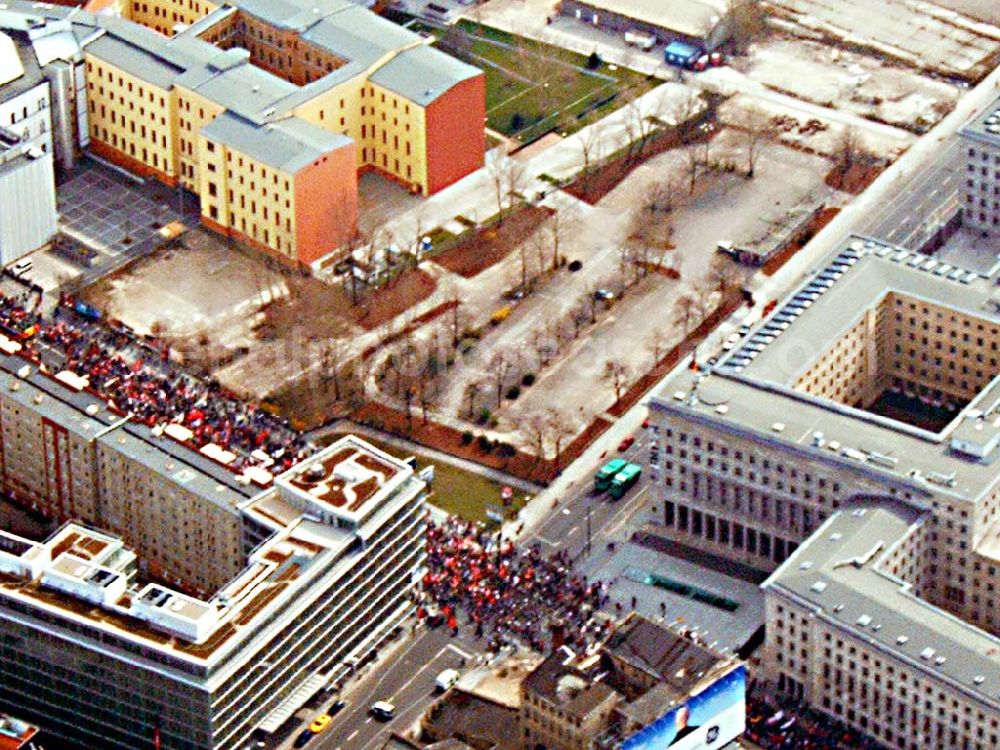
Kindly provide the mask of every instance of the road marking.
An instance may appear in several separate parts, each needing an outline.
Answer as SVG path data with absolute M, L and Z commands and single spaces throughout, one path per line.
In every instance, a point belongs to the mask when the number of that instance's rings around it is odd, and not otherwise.
M 552 547 L 559 547 L 556 543 L 540 535 L 535 537 L 536 540 L 545 544 Z
M 359 734 L 360 730 L 355 729 L 347 738 L 346 738 L 349 743 L 352 740 Z M 370 720 L 370 718 L 365 720 L 367 724 Z
M 566 536 L 571 536 L 578 531 L 579 531 L 579 526 L 573 526 L 569 531 Z
M 618 521 L 607 528 L 605 536 L 610 537 L 617 533 L 623 524 L 632 518 L 631 509 L 640 500 L 651 485 L 648 484 L 643 486 L 641 490 L 625 505 L 620 513 Z
M 453 644 L 448 644 L 446 648 L 453 651 L 462 657 L 466 659 L 473 659 L 472 655 L 464 651 Z

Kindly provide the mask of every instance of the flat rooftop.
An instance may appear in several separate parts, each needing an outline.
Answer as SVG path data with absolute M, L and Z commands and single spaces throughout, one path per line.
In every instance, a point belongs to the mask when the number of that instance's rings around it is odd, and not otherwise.
M 153 583 L 141 585 L 134 580 L 135 556 L 119 539 L 70 523 L 43 542 L 34 542 L 0 531 L 0 602 L 10 599 L 98 627 L 126 642 L 157 649 L 194 664 L 209 662 L 224 646 L 237 642 L 263 616 L 270 603 L 293 590 L 323 552 L 345 550 L 352 540 L 349 534 L 305 522 L 294 524 L 282 530 L 253 553 L 241 574 L 208 600 L 201 600 Z
M 986 328 L 1000 324 L 994 296 L 995 280 L 872 240 L 850 237 L 715 366 L 699 372 L 678 371 L 650 401 L 650 408 L 685 414 L 724 430 L 752 435 L 755 440 L 871 473 L 883 481 L 976 500 L 998 481 L 998 449 L 977 457 L 954 449 L 955 439 L 971 433 L 967 420 L 983 421 L 988 433 L 1000 413 L 1000 375 L 994 377 L 943 431 L 935 433 L 883 416 L 793 389 L 790 384 L 879 301 L 891 292 L 953 309 L 983 321 Z
M 361 439 L 348 435 L 335 442 L 315 455 L 301 462 L 275 480 L 275 484 L 284 499 L 308 514 L 359 522 L 366 517 L 403 481 L 412 474 L 412 469 L 403 461 L 375 448 Z
M 909 586 L 881 569 L 882 562 L 896 546 L 929 517 L 899 504 L 839 511 L 830 517 L 763 583 L 763 588 L 789 596 L 815 612 L 816 616 L 904 661 L 936 681 L 944 680 L 995 710 L 1000 710 L 1000 640 L 915 596 Z
M 23 356 L 21 344 L 0 334 L 0 387 L 6 397 L 83 438 L 101 443 L 136 460 L 170 481 L 222 507 L 232 509 L 270 484 L 270 474 L 265 470 L 237 472 L 228 467 L 223 456 L 214 456 L 212 450 L 198 449 L 186 441 L 187 435 L 166 425 L 148 426 L 131 422 L 109 408 L 106 400 L 90 389 L 86 379 L 68 372 L 50 373 L 42 370 L 39 365 Z
M 1000 147 L 1000 99 L 998 99 L 988 106 L 960 130 L 960 134 L 986 144 Z

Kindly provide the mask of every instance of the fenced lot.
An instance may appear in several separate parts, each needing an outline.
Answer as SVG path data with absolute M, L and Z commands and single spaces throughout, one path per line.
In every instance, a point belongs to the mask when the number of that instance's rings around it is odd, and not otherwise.
M 410 28 L 432 34 L 437 38 L 437 46 L 447 53 L 483 69 L 486 77 L 486 102 L 488 127 L 525 144 L 554 129 L 564 134 L 572 132 L 624 103 L 630 97 L 641 95 L 655 86 L 657 81 L 630 70 L 590 59 L 580 54 L 463 19 L 449 27 L 433 26 L 421 21 L 411 24 Z

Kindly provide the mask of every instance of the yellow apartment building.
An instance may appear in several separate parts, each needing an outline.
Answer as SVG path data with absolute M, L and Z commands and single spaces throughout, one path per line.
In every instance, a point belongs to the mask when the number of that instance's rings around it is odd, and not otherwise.
M 269 2 L 246 0 L 221 5 L 192 1 L 147 0 L 118 7 L 119 16 L 102 13 L 78 21 L 93 24 L 96 36 L 85 48 L 91 142 L 96 153 L 132 171 L 198 194 L 205 224 L 292 264 L 308 264 L 336 250 L 356 233 L 358 175 L 372 170 L 421 195 L 432 195 L 483 165 L 485 92 L 482 72 L 429 47 L 424 39 L 346 0 Z M 225 113 L 228 123 L 213 128 L 213 123 Z M 279 159 L 268 151 L 276 145 Z

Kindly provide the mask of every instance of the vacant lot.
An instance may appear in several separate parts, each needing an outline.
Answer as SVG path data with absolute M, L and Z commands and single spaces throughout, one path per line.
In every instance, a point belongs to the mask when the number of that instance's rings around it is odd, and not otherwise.
M 255 336 L 252 330 L 261 307 L 288 294 L 286 279 L 262 263 L 237 253 L 211 234 L 196 230 L 186 233 L 183 246 L 178 249 L 163 248 L 113 275 L 102 279 L 80 293 L 87 301 L 128 325 L 139 334 L 152 334 L 175 340 L 206 337 L 215 345 L 226 349 L 249 345 Z
M 983 77 L 995 63 L 1000 40 L 1000 28 L 977 24 L 975 20 L 930 2 L 910 2 L 906 0 L 884 0 L 876 3 L 863 0 L 765 0 L 764 7 L 772 14 L 771 23 L 776 27 L 802 37 L 833 42 L 855 50 L 865 49 L 916 68 L 974 81 Z

